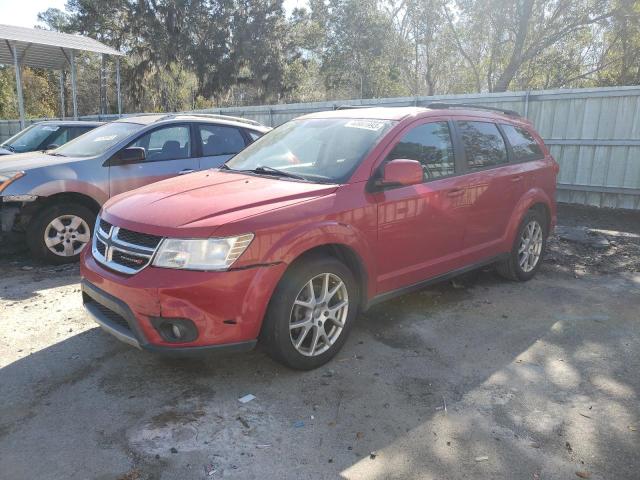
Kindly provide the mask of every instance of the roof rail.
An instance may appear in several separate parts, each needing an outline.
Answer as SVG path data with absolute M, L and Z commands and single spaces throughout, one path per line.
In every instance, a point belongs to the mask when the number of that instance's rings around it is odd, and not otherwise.
M 513 110 L 499 108 L 497 107 L 484 106 L 475 104 L 456 103 L 434 102 L 436 103 L 431 103 L 426 107 L 433 109 L 448 109 L 461 108 L 482 110 L 493 111 L 501 113 L 506 115 L 520 117 L 521 114 Z
M 183 113 L 169 114 L 159 119 L 158 121 L 176 117 L 180 115 L 198 117 L 234 121 L 240 123 L 244 123 L 256 126 L 265 126 L 257 121 L 245 118 L 232 116 L 228 115 L 212 114 L 204 113 L 197 113 L 181 112 Z
M 340 105 L 335 107 L 334 106 L 334 110 L 348 110 L 355 109 L 370 108 L 374 108 L 374 106 L 368 105 Z

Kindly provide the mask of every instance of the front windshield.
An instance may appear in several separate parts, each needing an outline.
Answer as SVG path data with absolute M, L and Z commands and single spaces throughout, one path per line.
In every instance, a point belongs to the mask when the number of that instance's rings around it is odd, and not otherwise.
M 96 128 L 60 147 L 53 152 L 56 155 L 72 157 L 94 157 L 106 152 L 109 148 L 143 128 L 142 124 L 123 122 L 114 122 Z
M 61 127 L 56 125 L 50 125 L 34 124 L 5 141 L 1 146 L 13 152 L 18 153 L 26 152 L 35 150 L 48 138 L 54 135 Z
M 242 151 L 226 163 L 226 167 L 232 170 L 251 171 L 257 170 L 260 174 L 274 174 L 273 169 L 310 181 L 339 183 L 346 182 L 366 155 L 383 135 L 396 122 L 384 120 L 324 118 L 316 119 L 295 120 L 287 123 L 270 132 Z

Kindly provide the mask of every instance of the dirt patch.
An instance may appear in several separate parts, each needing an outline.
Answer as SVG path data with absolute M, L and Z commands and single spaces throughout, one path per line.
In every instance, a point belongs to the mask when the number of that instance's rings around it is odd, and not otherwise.
M 560 225 L 573 226 L 589 226 L 595 228 L 640 234 L 640 211 L 630 210 L 621 210 L 565 204 L 558 204 L 557 210 L 558 222 Z
M 570 240 L 562 237 L 571 237 L 571 235 L 563 236 L 555 234 L 549 238 L 544 268 L 548 270 L 558 270 L 579 276 L 590 274 L 636 273 L 640 271 L 640 212 L 567 205 L 558 205 L 558 224 L 563 227 L 576 230 L 587 228 L 586 237 L 592 236 L 594 240 L 602 241 L 586 242 Z

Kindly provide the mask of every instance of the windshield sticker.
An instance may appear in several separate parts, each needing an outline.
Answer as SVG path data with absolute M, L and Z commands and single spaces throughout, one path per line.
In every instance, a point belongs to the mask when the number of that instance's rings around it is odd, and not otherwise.
M 95 142 L 99 142 L 110 141 L 116 138 L 118 136 L 116 135 L 111 135 L 107 136 L 104 136 L 98 137 L 93 140 Z
M 356 128 L 368 130 L 377 131 L 381 129 L 385 124 L 385 122 L 372 120 L 357 119 L 359 120 L 352 120 L 346 123 L 345 126 L 351 128 Z
M 43 128 L 42 129 L 46 131 L 50 131 L 54 132 L 58 130 L 59 130 L 60 127 L 58 126 L 43 126 Z

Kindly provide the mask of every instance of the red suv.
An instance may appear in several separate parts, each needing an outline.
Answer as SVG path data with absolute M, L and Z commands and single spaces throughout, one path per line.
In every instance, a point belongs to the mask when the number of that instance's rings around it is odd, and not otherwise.
M 540 266 L 546 240 L 556 221 L 555 194 L 558 165 L 530 123 L 513 112 L 461 105 L 433 104 L 428 108 L 366 108 L 316 113 L 288 122 L 258 140 L 219 168 L 159 182 L 120 195 L 107 202 L 98 217 L 91 249 L 85 249 L 82 260 L 82 290 L 86 308 L 104 329 L 131 345 L 153 351 L 246 350 L 260 339 L 274 357 L 293 368 L 310 369 L 325 363 L 342 348 L 358 312 L 380 301 L 491 263 L 507 278 L 522 281 L 532 278 Z

